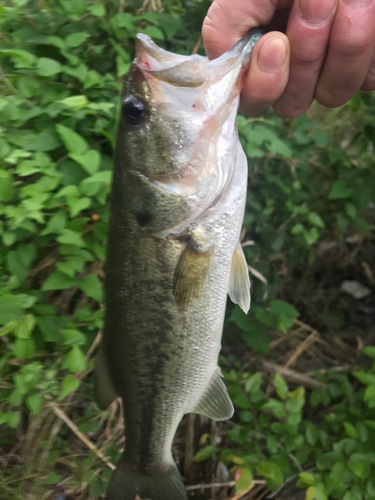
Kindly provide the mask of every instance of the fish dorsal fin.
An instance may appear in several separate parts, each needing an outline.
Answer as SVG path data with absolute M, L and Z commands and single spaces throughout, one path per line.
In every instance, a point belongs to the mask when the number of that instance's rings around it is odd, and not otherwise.
M 225 385 L 219 371 L 215 371 L 202 397 L 191 411 L 192 413 L 196 413 L 207 417 L 217 421 L 229 419 L 233 416 L 234 410 L 233 405 L 230 399 Z
M 174 273 L 173 290 L 177 305 L 180 310 L 186 310 L 190 303 L 199 297 L 207 281 L 211 267 L 213 251 L 213 247 L 209 245 L 204 235 L 200 231 L 196 231 L 188 239 L 185 250 L 182 253 Z
M 112 402 L 116 400 L 118 396 L 114 388 L 111 380 L 103 350 L 103 346 L 100 346 L 95 360 L 94 375 L 94 399 L 97 404 L 102 411 L 106 410 Z
M 250 283 L 248 267 L 240 242 L 239 241 L 233 255 L 231 269 L 228 293 L 232 301 L 240 306 L 243 311 L 247 314 L 250 307 Z

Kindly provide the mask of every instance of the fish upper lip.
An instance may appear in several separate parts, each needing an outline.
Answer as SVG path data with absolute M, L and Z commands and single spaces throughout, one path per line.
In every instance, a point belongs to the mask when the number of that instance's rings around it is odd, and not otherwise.
M 196 54 L 188 56 L 175 54 L 165 50 L 154 43 L 151 38 L 144 34 L 137 34 L 136 59 L 136 64 L 147 79 L 147 74 L 153 76 L 158 79 L 173 84 L 184 87 L 198 87 L 203 85 L 211 80 L 210 74 L 214 74 L 222 66 L 224 74 L 237 66 L 238 73 L 248 64 L 251 56 L 252 50 L 256 43 L 266 31 L 260 28 L 252 29 L 228 51 L 216 59 L 210 61 L 206 58 Z M 233 59 L 233 65 L 227 63 Z M 181 75 L 177 75 L 180 71 Z

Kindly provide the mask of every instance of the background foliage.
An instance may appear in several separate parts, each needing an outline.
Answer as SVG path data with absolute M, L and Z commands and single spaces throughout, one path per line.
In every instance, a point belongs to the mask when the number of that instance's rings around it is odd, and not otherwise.
M 150 2 L 67 0 L 12 0 L 0 5 L 0 308 L 0 455 L 6 456 L 7 469 L 1 474 L 0 485 L 8 498 L 42 498 L 61 492 L 75 498 L 97 498 L 104 490 L 110 471 L 96 453 L 86 454 L 71 443 L 71 431 L 56 418 L 60 407 L 77 423 L 79 432 L 89 435 L 114 463 L 118 457 L 117 445 L 96 441 L 103 419 L 91 399 L 92 356 L 103 319 L 101 282 L 105 247 L 108 198 L 119 90 L 134 53 L 134 38 L 137 32 L 146 33 L 167 49 L 189 55 L 198 41 L 201 24 L 210 3 L 205 0 Z M 263 478 L 272 491 L 291 478 L 305 491 L 306 500 L 334 498 L 349 500 L 375 498 L 375 364 L 341 373 L 332 370 L 316 376 L 318 384 L 314 390 L 296 385 L 291 390 L 280 373 L 271 378 L 259 372 L 248 374 L 237 354 L 239 348 L 247 353 L 267 353 L 275 332 L 291 332 L 299 318 L 337 333 L 344 323 L 343 317 L 337 322 L 327 320 L 335 296 L 305 300 L 322 245 L 328 239 L 339 245 L 347 238 L 372 239 L 374 232 L 375 171 L 374 166 L 375 108 L 372 96 L 358 94 L 343 108 L 326 112 L 318 107 L 297 120 L 287 121 L 270 114 L 257 118 L 238 117 L 239 134 L 249 160 L 249 187 L 245 220 L 245 252 L 253 274 L 253 304 L 248 317 L 237 307 L 228 306 L 222 361 L 229 390 L 238 410 L 235 423 L 219 446 L 212 435 L 203 439 L 195 461 L 220 460 L 227 471 L 236 475 L 238 491 L 247 491 L 254 477 Z M 368 360 L 375 358 L 373 346 L 364 349 Z M 32 477 L 20 484 L 15 479 Z M 104 414 L 104 420 L 111 420 L 111 413 Z M 38 452 L 38 461 L 30 460 Z

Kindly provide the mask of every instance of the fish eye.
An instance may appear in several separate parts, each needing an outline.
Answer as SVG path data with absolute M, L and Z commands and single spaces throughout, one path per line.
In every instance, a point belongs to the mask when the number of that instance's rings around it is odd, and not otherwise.
M 141 99 L 135 96 L 129 96 L 123 101 L 122 108 L 122 115 L 124 120 L 127 125 L 132 126 L 137 126 L 142 124 L 145 120 L 147 116 L 147 106 L 145 102 Z

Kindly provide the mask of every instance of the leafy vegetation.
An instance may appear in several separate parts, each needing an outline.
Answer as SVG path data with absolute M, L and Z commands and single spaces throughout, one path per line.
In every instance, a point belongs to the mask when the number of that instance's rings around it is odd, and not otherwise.
M 72 0 L 12 0 L 0 5 L 0 238 L 0 445 L 9 463 L 7 472 L 0 475 L 0 487 L 9 497 L 24 498 L 25 491 L 36 495 L 63 491 L 68 482 L 70 494 L 86 492 L 93 499 L 102 494 L 111 471 L 98 454 L 72 442 L 69 424 L 76 422 L 79 431 L 90 438 L 112 462 L 118 461 L 118 446 L 99 436 L 102 425 L 114 426 L 120 415 L 108 412 L 103 419 L 91 399 L 92 356 L 103 319 L 101 283 L 108 215 L 107 209 L 120 81 L 133 59 L 135 33 L 143 31 L 169 50 L 190 54 L 199 40 L 200 26 L 210 2 L 167 0 L 157 13 L 158 2 L 140 2 Z M 229 305 L 224 338 L 226 347 L 238 342 L 248 352 L 267 354 L 275 332 L 289 333 L 299 319 L 312 320 L 302 300 L 322 242 L 328 237 L 339 243 L 349 236 L 373 234 L 371 212 L 374 208 L 375 174 L 374 164 L 375 108 L 373 96 L 357 94 L 344 108 L 327 112 L 316 106 L 308 115 L 289 122 L 270 114 L 257 118 L 238 117 L 239 134 L 249 160 L 249 187 L 245 220 L 246 241 L 244 249 L 254 277 L 252 307 L 248 316 Z M 270 489 L 277 489 L 290 477 L 306 490 L 306 500 L 333 498 L 348 500 L 372 499 L 375 495 L 375 364 L 368 370 L 354 368 L 354 373 L 329 371 L 316 375 L 317 388 L 311 390 L 295 384 L 291 390 L 280 373 L 270 379 L 260 372 L 248 374 L 231 354 L 221 357 L 229 390 L 238 410 L 238 420 L 228 433 L 224 444 L 219 448 L 214 440 L 197 452 L 196 461 L 216 457 L 231 471 L 237 471 L 237 490 L 247 490 L 255 476 L 263 478 Z M 21 435 L 25 440 L 18 460 L 12 450 Z M 61 408 L 70 415 L 67 427 L 61 419 Z M 314 327 L 328 323 L 317 314 Z M 365 354 L 374 360 L 374 348 L 366 347 Z M 32 481 L 17 482 L 17 478 L 32 476 Z

